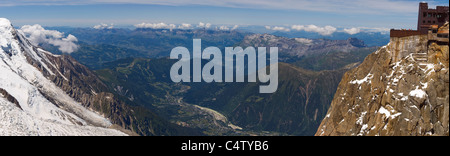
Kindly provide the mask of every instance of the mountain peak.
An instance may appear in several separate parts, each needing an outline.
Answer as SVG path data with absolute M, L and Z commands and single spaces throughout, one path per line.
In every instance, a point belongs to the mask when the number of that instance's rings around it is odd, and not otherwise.
M 12 32 L 15 29 L 12 26 L 12 25 L 8 19 L 4 18 L 0 18 L 0 47 L 6 47 L 8 42 L 11 42 L 7 40 L 11 40 Z
M 359 48 L 363 47 L 367 47 L 364 42 L 365 41 L 360 40 L 357 38 L 350 38 L 346 40 L 351 44 L 351 45 Z
M 42 49 L 32 45 L 22 34 L 15 30 L 10 21 L 4 18 L 0 18 L 0 119 L 5 119 L 0 121 L 0 135 L 124 135 L 123 133 L 112 129 L 106 129 L 112 125 L 109 120 L 85 107 L 80 102 L 64 91 L 60 84 L 73 84 L 61 71 L 60 67 L 66 69 L 72 69 L 76 62 L 61 56 L 54 55 Z M 89 86 L 95 86 L 95 84 L 84 81 L 77 81 L 77 83 L 89 83 Z M 76 73 L 75 69 L 65 73 Z M 83 69 L 83 67 L 78 65 L 76 69 Z M 58 62 L 63 62 L 67 64 L 58 64 Z M 83 74 L 89 75 L 85 70 Z
M 5 18 L 0 18 L 0 27 L 3 27 L 12 26 L 11 22 L 7 19 Z

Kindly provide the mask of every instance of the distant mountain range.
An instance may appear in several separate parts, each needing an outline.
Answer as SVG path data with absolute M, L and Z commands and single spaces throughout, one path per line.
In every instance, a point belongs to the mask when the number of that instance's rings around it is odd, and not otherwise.
M 204 30 L 206 29 L 185 30 L 175 29 L 171 31 L 163 29 L 138 29 L 134 30 L 124 29 L 103 29 L 101 30 L 89 28 L 85 28 L 69 29 L 64 27 L 65 29 L 61 28 L 78 38 L 79 49 L 70 55 L 92 69 L 101 69 L 104 63 L 126 58 L 157 58 L 169 56 L 170 51 L 175 47 L 180 46 L 192 48 L 192 40 L 196 38 L 202 39 L 202 47 L 205 48 L 209 46 L 216 46 L 220 48 L 236 46 L 252 46 L 256 47 L 261 46 L 277 46 L 280 50 L 280 61 L 288 63 L 301 64 L 301 62 L 294 63 L 308 56 L 329 55 L 335 52 L 344 52 L 348 53 L 365 49 L 368 51 L 374 50 L 373 46 L 369 46 L 362 40 L 355 38 L 346 38 L 342 40 L 319 39 L 299 38 L 289 38 L 266 34 L 255 34 L 238 31 Z M 57 54 L 62 54 L 57 48 L 51 45 L 41 44 L 42 47 Z M 315 69 L 304 64 L 307 69 Z M 270 43 L 261 42 L 264 40 L 268 42 L 270 38 Z M 364 52 L 362 56 L 368 55 Z
M 377 48 L 367 48 L 362 41 L 355 39 L 337 41 L 320 39 L 316 40 L 306 40 L 292 39 L 265 34 L 246 35 L 243 40 L 236 44 L 244 47 L 265 45 L 270 46 L 280 46 L 280 60 L 288 61 L 293 64 L 279 63 L 279 69 L 280 85 L 277 92 L 273 94 L 258 94 L 258 83 L 184 83 L 177 84 L 170 81 L 170 68 L 175 61 L 164 58 L 151 59 L 137 58 L 124 59 L 104 64 L 105 68 L 96 71 L 97 75 L 107 84 L 111 90 L 140 105 L 159 113 L 160 116 L 164 116 L 172 122 L 186 127 L 202 129 L 204 134 L 220 135 L 247 135 L 251 134 L 266 135 L 313 135 L 324 116 L 344 72 L 350 69 L 359 63 L 370 53 Z M 203 111 L 191 107 L 195 105 L 212 109 L 225 116 L 227 122 L 219 122 L 221 124 L 205 124 L 208 122 L 219 123 L 209 116 L 201 115 Z M 243 129 L 238 130 L 231 128 L 229 124 L 238 126 Z M 304 66 L 310 70 L 303 69 Z
M 278 31 L 268 30 L 263 26 L 241 26 L 236 30 L 240 32 L 245 32 L 253 34 L 269 34 L 289 38 L 299 38 L 318 39 L 341 40 L 345 40 L 349 38 L 356 38 L 365 42 L 366 45 L 370 47 L 375 46 L 382 46 L 386 45 L 389 41 L 389 33 L 361 31 L 361 32 L 354 34 L 350 34 L 343 32 L 335 32 L 330 35 L 322 35 L 314 32 L 298 31 L 288 31 L 290 32 L 282 31 Z M 57 30 L 69 34 L 80 28 L 68 27 L 46 27 L 47 29 L 52 30 Z M 136 28 L 130 27 L 128 28 L 114 28 L 117 30 L 122 30 L 131 31 Z M 210 31 L 216 31 L 218 30 L 210 29 Z M 93 29 L 91 28 L 82 28 L 85 29 Z M 173 30 L 178 30 L 177 28 Z
M 117 128 L 130 134 L 147 135 L 313 135 L 324 117 L 343 74 L 357 65 L 370 53 L 375 51 L 376 47 L 368 47 L 364 41 L 354 38 L 348 38 L 341 40 L 297 38 L 290 38 L 266 34 L 256 34 L 239 31 L 227 31 L 196 29 L 190 30 L 138 29 L 134 30 L 124 29 L 106 29 L 102 30 L 81 28 L 74 29 L 64 28 L 78 39 L 78 49 L 69 55 L 53 55 L 62 54 L 57 47 L 46 43 L 30 47 L 38 50 L 37 54 L 51 58 L 47 63 L 29 62 L 34 68 L 41 69 L 48 79 L 74 100 L 80 102 L 82 107 L 94 110 L 104 116 Z M 178 46 L 192 48 L 194 38 L 202 38 L 202 47 L 215 46 L 221 48 L 239 46 L 245 47 L 274 46 L 279 47 L 279 88 L 275 94 L 258 94 L 258 83 L 173 83 L 169 77 L 170 68 L 176 60 L 166 59 L 172 48 Z M 10 94 L 11 89 L 5 89 L 3 96 L 13 104 L 18 103 L 23 107 L 20 100 L 14 100 L 15 94 Z M 51 72 L 55 73 L 62 72 L 61 76 L 51 76 Z M 49 70 L 43 70 L 44 65 L 52 68 Z M 54 53 L 38 52 L 44 49 Z M 10 50 L 3 48 L 6 56 Z
M 100 69 L 103 63 L 114 61 L 120 59 L 131 57 L 154 58 L 169 56 L 171 50 L 176 47 L 179 46 L 187 47 L 192 49 L 193 43 L 193 39 L 199 38 L 202 39 L 202 47 L 216 46 L 223 50 L 224 47 L 233 46 L 244 38 L 248 33 L 236 31 L 230 31 L 208 30 L 202 29 L 188 30 L 176 29 L 172 31 L 164 29 L 138 29 L 134 30 L 124 29 L 103 29 L 101 30 L 89 28 L 79 28 L 75 29 L 71 29 L 70 33 L 78 38 L 80 47 L 79 50 L 71 54 L 76 59 L 94 69 Z M 40 45 L 43 47 L 56 53 L 61 54 L 57 48 L 50 45 Z
M 347 33 L 341 32 L 336 32 L 331 35 L 327 36 L 324 36 L 316 33 L 308 32 L 299 32 L 301 31 L 293 32 L 286 32 L 278 31 L 271 33 L 271 34 L 284 37 L 293 38 L 298 38 L 319 39 L 340 40 L 344 40 L 350 38 L 356 38 L 360 40 L 364 41 L 365 44 L 370 47 L 375 46 L 381 46 L 385 45 L 390 42 L 389 41 L 390 38 L 389 33 L 371 32 L 362 32 L 355 34 L 351 35 Z
M 267 34 L 254 34 L 250 35 L 247 35 L 239 45 L 239 46 L 246 47 L 250 46 L 255 47 L 278 47 L 279 55 L 279 61 L 289 63 L 300 61 L 306 58 L 309 58 L 317 56 L 322 56 L 339 52 L 350 53 L 353 51 L 359 51 L 363 49 L 373 50 L 373 47 L 367 47 L 364 42 L 355 38 L 350 38 L 343 40 L 316 39 L 298 38 L 291 38 L 281 37 L 273 35 Z M 367 55 L 367 53 L 364 54 Z

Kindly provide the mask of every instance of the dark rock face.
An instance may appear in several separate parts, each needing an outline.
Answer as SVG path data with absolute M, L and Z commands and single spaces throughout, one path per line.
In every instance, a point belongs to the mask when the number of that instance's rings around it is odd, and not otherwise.
M 5 90 L 1 88 L 0 89 L 0 97 L 7 98 L 5 99 L 14 104 L 21 109 L 22 109 L 19 103 L 16 98 L 15 98 L 12 96 Z
M 364 42 L 364 41 L 354 38 L 350 38 L 346 41 L 349 41 L 347 42 L 354 46 L 359 48 L 364 47 L 366 47 L 365 43 Z
M 367 57 L 363 63 L 358 67 L 347 72 L 343 77 L 329 109 L 316 134 L 321 136 L 336 135 L 360 135 L 383 136 L 399 136 L 449 135 L 449 58 L 448 45 L 438 45 L 434 43 L 428 45 L 428 60 L 424 63 L 419 63 L 412 55 L 405 54 L 405 49 L 412 50 L 410 53 L 414 53 L 423 49 L 423 40 L 418 37 L 411 37 L 409 38 L 401 38 L 380 49 Z M 420 45 L 415 48 L 410 46 L 404 46 L 404 44 L 413 45 Z

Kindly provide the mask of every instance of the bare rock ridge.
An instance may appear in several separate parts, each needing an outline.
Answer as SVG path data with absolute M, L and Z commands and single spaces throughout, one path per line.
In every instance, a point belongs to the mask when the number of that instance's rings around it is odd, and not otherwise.
M 432 42 L 428 42 L 426 35 L 417 35 L 415 36 L 391 38 L 390 43 L 368 56 L 360 66 L 347 72 L 343 77 L 326 116 L 317 130 L 316 135 L 321 136 L 337 135 L 352 136 L 358 135 L 367 136 L 435 136 L 449 136 L 449 57 L 448 44 L 439 44 Z M 448 29 L 448 23 L 440 29 Z

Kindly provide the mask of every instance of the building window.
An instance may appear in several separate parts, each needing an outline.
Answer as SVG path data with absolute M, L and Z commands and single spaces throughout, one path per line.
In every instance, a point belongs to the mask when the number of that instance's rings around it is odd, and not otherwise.
M 427 15 L 427 13 L 425 11 L 423 14 L 423 17 L 426 17 Z
M 431 21 L 428 21 L 429 24 L 431 24 Z
M 423 22 L 424 25 L 426 23 L 424 19 Z

